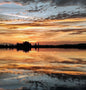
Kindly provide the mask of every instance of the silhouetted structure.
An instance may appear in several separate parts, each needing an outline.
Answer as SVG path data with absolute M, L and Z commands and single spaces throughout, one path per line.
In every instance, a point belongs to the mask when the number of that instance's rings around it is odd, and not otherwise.
M 39 43 L 37 44 L 35 43 L 34 45 L 30 45 L 32 44 L 28 42 L 26 41 L 22 43 L 18 43 L 14 45 L 15 44 L 4 44 L 0 45 L 0 48 L 4 49 L 2 48 L 9 49 L 17 49 L 19 52 L 19 50 L 23 50 L 23 51 L 27 52 L 31 50 L 31 48 L 34 48 L 36 49 L 39 48 L 37 49 L 42 48 L 61 48 L 68 49 L 66 48 L 71 49 L 71 48 L 75 49 L 73 48 L 80 49 L 86 49 L 86 44 L 85 43 L 79 44 L 72 44 L 58 45 L 39 45 Z

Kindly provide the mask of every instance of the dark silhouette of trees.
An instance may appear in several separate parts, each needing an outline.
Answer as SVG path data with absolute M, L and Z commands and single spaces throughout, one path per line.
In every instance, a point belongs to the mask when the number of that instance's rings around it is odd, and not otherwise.
M 31 43 L 30 43 L 26 41 L 22 43 L 17 43 L 16 45 L 12 44 L 6 45 L 8 44 L 2 45 L 0 45 L 0 48 L 11 49 L 17 49 L 19 52 L 19 50 L 23 50 L 23 51 L 27 52 L 31 50 Z
M 31 50 L 31 44 L 28 42 L 26 41 L 22 43 L 17 43 L 15 46 L 16 49 L 17 47 L 17 50 L 22 50 L 26 52 L 29 52 L 27 51 Z
M 0 48 L 4 49 L 2 48 L 9 49 L 17 49 L 19 52 L 19 50 L 23 50 L 23 51 L 27 52 L 31 50 L 31 48 L 39 49 L 40 48 L 61 48 L 68 49 L 66 48 L 71 49 L 71 48 L 75 49 L 73 48 L 78 49 L 86 49 L 86 44 L 85 43 L 79 44 L 71 44 L 57 45 L 39 45 L 39 43 L 37 44 L 35 43 L 34 45 L 30 45 L 32 44 L 30 43 L 26 41 L 22 43 L 18 43 L 14 45 L 15 44 L 2 44 L 1 43 Z

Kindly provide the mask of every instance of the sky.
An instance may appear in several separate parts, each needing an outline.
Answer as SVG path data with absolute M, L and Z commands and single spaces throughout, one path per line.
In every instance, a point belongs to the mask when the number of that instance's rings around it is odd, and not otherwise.
M 86 43 L 86 0 L 0 0 L 0 43 L 11 43 L 16 44 L 14 43 L 28 41 L 32 43 L 38 42 L 41 44 L 71 44 L 82 43 Z

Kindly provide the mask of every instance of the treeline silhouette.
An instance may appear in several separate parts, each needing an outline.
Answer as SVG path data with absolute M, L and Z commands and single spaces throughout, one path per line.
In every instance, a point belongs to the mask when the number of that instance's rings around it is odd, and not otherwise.
M 25 52 L 26 52 L 30 51 L 32 46 L 31 43 L 24 41 L 26 42 L 14 44 L 2 44 L 0 45 L 0 49 L 5 49 L 3 48 L 8 49 L 17 49 L 17 51 L 22 50 Z
M 30 45 L 32 44 L 30 43 L 26 41 L 22 43 L 12 44 L 0 44 L 0 48 L 4 49 L 2 48 L 9 49 L 13 49 L 22 50 L 26 52 L 30 51 L 32 47 L 33 48 L 38 49 L 36 48 L 40 49 L 38 48 L 63 48 L 67 49 L 71 48 L 75 49 L 73 48 L 80 49 L 86 49 L 86 44 L 85 43 L 79 44 L 71 44 L 57 45 L 39 45 L 39 43 L 36 44 L 36 42 L 34 45 Z

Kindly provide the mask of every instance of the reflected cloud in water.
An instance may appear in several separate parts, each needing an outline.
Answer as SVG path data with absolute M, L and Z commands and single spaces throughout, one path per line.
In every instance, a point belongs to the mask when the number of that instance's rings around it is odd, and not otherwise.
M 47 48 L 49 49 L 39 49 L 39 51 L 33 49 L 30 51 L 26 53 L 22 51 L 18 51 L 14 49 L 15 50 L 0 50 L 0 88 L 9 89 L 16 89 L 23 90 L 23 87 L 27 88 L 25 90 L 31 89 L 34 90 L 34 88 L 40 88 L 40 90 L 42 89 L 49 90 L 52 88 L 54 88 L 54 90 L 56 90 L 56 88 L 59 90 L 59 88 L 64 90 L 66 87 L 66 89 L 69 88 L 73 89 L 74 88 L 85 88 L 86 80 L 86 54 L 85 56 L 86 50 L 72 49 L 51 49 Z M 9 81 L 9 85 L 8 83 Z

